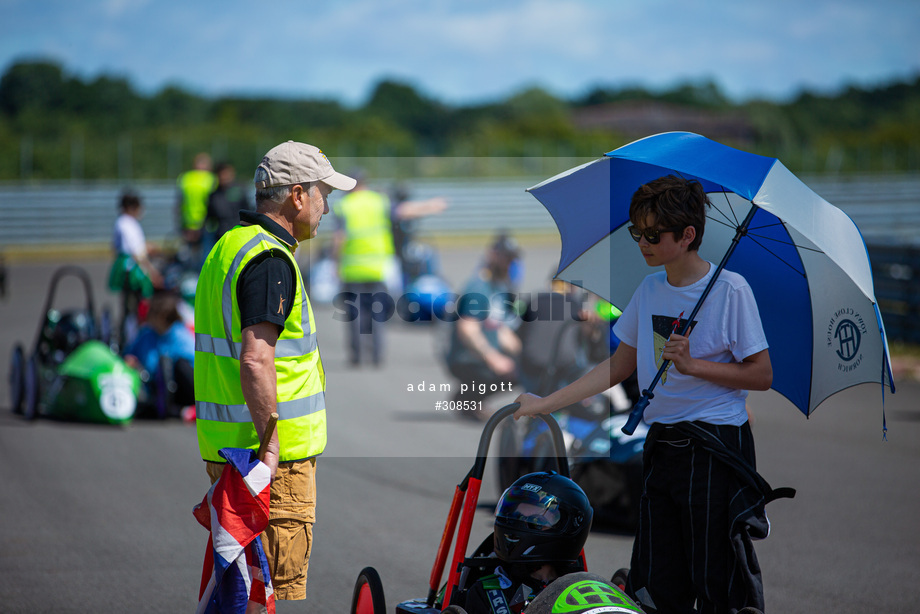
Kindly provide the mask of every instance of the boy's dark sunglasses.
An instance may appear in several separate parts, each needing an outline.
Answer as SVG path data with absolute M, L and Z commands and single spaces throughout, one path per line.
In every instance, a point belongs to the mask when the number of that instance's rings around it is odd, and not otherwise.
M 670 232 L 678 232 L 683 230 L 683 227 L 645 229 L 644 231 L 640 231 L 635 225 L 629 225 L 628 230 L 631 237 L 638 243 L 644 235 L 649 244 L 659 244 L 661 237 L 661 233 Z

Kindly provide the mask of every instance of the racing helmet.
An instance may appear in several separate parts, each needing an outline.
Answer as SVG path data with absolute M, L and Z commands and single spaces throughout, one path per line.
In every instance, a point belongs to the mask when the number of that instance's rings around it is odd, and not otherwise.
M 536 563 L 575 562 L 579 557 L 589 533 L 593 516 L 593 510 L 584 491 L 572 480 L 552 472 L 536 472 L 521 477 L 505 490 L 497 504 L 494 528 L 494 548 L 498 557 L 508 563 Z
M 67 311 L 62 313 L 53 310 L 49 313 L 47 325 L 50 329 L 50 353 L 52 358 L 57 361 L 61 361 L 81 345 L 94 337 L 94 324 L 91 314 L 83 310 Z

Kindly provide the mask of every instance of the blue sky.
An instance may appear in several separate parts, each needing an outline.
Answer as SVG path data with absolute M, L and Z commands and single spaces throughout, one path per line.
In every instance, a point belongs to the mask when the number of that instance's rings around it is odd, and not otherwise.
M 175 83 L 204 95 L 235 94 L 338 99 L 345 104 L 361 104 L 379 79 L 392 78 L 407 82 L 429 96 L 455 105 L 494 100 L 536 84 L 562 97 L 580 96 L 596 85 L 615 87 L 638 85 L 661 90 L 682 81 L 710 79 L 736 100 L 758 96 L 781 100 L 805 88 L 830 93 L 846 84 L 873 85 L 920 75 L 920 3 L 915 0 L 770 0 L 756 2 L 703 0 L 339 0 L 334 2 L 225 0 L 218 2 L 162 0 L 0 0 L 0 72 L 20 58 L 49 58 L 60 62 L 69 74 L 89 78 L 102 74 L 124 76 L 143 92 L 152 92 Z

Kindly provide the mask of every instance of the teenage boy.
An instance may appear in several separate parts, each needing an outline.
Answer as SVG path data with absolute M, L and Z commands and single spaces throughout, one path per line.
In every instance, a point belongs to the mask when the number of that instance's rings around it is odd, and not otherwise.
M 751 534 L 764 536 L 763 500 L 753 496 L 754 516 L 740 516 L 737 503 L 751 494 L 739 468 L 754 470 L 754 445 L 745 405 L 747 390 L 767 390 L 772 384 L 772 367 L 753 292 L 741 275 L 723 270 L 686 336 L 678 334 L 717 267 L 699 256 L 708 199 L 700 183 L 668 175 L 641 186 L 631 198 L 629 231 L 649 266 L 663 266 L 664 270 L 649 275 L 639 286 L 613 330 L 621 342 L 612 357 L 575 382 L 543 398 L 524 393 L 517 400 L 522 404 L 515 417 L 548 413 L 608 389 L 638 370 L 639 383 L 648 386 L 664 359 L 672 362 L 646 411 L 645 420 L 650 426 L 644 458 L 644 492 L 640 502 L 640 519 L 633 548 L 627 593 L 652 612 L 735 612 L 747 606 L 763 610 L 763 591 L 759 568 L 751 543 Z M 735 463 L 723 462 L 729 456 Z

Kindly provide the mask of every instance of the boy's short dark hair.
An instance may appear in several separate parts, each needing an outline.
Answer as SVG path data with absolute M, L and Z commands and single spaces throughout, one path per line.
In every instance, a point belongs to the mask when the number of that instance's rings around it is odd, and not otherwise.
M 711 204 L 701 184 L 695 180 L 687 180 L 671 174 L 649 182 L 639 187 L 633 195 L 631 200 L 629 214 L 630 221 L 642 229 L 649 214 L 654 216 L 659 228 L 681 228 L 676 234 L 691 225 L 696 229 L 696 237 L 688 247 L 689 252 L 699 250 L 704 231 L 706 216 L 706 207 Z
M 119 209 L 123 211 L 128 211 L 140 208 L 142 204 L 140 197 L 135 193 L 131 191 L 126 191 L 121 196 L 119 202 Z

